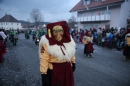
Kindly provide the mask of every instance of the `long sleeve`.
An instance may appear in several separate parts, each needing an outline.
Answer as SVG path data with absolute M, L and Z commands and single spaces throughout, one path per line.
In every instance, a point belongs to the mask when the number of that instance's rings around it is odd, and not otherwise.
M 48 54 L 47 49 L 45 45 L 42 45 L 41 51 L 40 54 L 40 71 L 42 74 L 46 74 L 47 72 L 47 70 L 48 68 L 50 55 Z
M 73 56 L 71 60 L 71 63 L 75 63 L 75 56 Z

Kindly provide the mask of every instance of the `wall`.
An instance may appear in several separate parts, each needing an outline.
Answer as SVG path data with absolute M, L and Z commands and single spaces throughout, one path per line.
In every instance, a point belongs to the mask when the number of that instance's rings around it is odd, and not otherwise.
M 110 23 L 110 27 L 119 27 L 120 15 L 120 9 L 121 5 L 116 6 L 110 7 L 109 8 L 111 11 L 110 17 L 111 15 L 110 19 L 111 19 Z
M 22 29 L 21 24 L 22 23 L 17 23 L 13 22 L 9 23 L 11 22 L 0 22 L 0 28 L 4 27 L 3 28 L 3 29 L 8 30 L 11 28 L 12 29 L 13 28 L 15 30 L 19 28 L 20 29 Z
M 126 27 L 127 25 L 127 19 L 130 19 L 130 0 L 128 0 L 128 3 L 127 0 L 121 5 L 120 18 L 119 22 L 120 21 L 119 23 L 119 27 Z

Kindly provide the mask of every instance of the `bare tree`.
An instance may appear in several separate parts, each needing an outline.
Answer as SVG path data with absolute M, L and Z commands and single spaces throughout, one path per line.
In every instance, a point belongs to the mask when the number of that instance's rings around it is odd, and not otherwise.
M 71 28 L 77 28 L 74 26 L 78 23 L 76 23 L 76 18 L 72 15 L 70 19 L 68 21 L 68 26 Z
M 36 9 L 36 8 L 32 10 L 30 14 L 31 19 L 32 19 L 35 24 L 36 28 L 37 28 L 42 20 L 42 15 L 40 11 L 38 10 L 40 9 Z

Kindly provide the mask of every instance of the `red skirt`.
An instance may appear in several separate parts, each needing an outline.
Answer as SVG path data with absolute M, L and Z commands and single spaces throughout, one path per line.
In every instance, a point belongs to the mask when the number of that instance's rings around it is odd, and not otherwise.
M 51 63 L 53 64 L 52 77 L 52 86 L 74 86 L 74 78 L 71 64 L 69 63 L 71 62 L 66 62 L 62 63 Z
M 0 44 L 0 62 L 4 61 L 3 60 L 2 56 L 3 58 L 3 48 L 4 46 L 1 42 Z

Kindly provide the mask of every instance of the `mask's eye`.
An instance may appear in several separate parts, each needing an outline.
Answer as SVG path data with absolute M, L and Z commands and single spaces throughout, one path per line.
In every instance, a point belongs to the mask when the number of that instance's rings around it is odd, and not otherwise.
M 60 33 L 65 31 L 62 30 L 57 31 L 60 32 Z
M 57 33 L 57 30 L 54 30 L 51 32 L 56 33 Z

